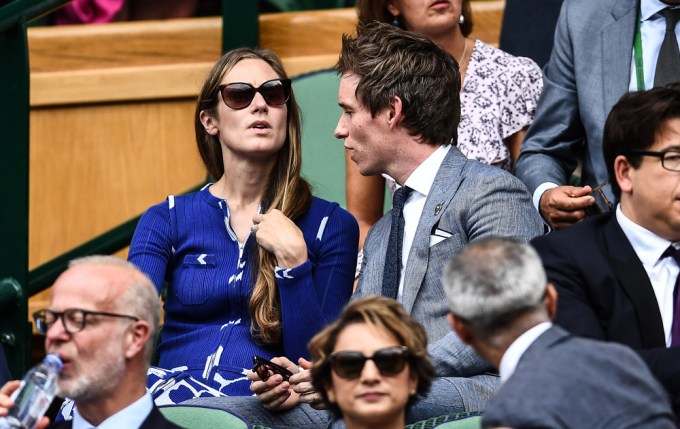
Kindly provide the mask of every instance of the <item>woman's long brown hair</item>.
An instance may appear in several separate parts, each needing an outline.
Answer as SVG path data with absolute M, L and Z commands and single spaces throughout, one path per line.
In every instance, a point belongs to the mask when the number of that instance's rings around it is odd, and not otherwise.
M 308 182 L 301 177 L 301 123 L 299 109 L 292 91 L 287 106 L 287 135 L 285 143 L 278 154 L 276 162 L 265 191 L 264 199 L 266 204 L 264 211 L 278 209 L 291 220 L 295 220 L 307 211 L 311 203 L 312 195 Z M 195 114 L 195 131 L 199 153 L 211 177 L 216 180 L 224 176 L 224 168 L 221 145 L 218 138 L 207 133 L 200 120 L 200 112 L 204 111 L 214 117 L 218 116 L 217 106 L 219 102 L 218 87 L 227 73 L 240 61 L 246 59 L 260 59 L 269 64 L 281 79 L 288 79 L 287 75 L 279 58 L 271 50 L 261 49 L 240 48 L 228 52 L 219 59 L 207 77 L 200 92 Z M 251 333 L 258 342 L 268 345 L 280 344 L 282 336 L 281 309 L 274 273 L 276 264 L 275 255 L 259 247 L 255 285 L 249 303 L 249 311 L 252 319 Z

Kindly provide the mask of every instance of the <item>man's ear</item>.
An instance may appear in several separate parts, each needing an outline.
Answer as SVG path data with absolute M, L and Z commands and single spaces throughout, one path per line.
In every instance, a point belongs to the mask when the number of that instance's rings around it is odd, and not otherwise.
M 391 98 L 389 107 L 388 108 L 388 122 L 390 129 L 394 129 L 400 124 L 404 117 L 403 114 L 403 104 L 401 99 L 399 96 L 393 95 Z
M 550 319 L 553 320 L 556 316 L 557 310 L 558 294 L 556 288 L 549 282 L 546 287 L 545 297 L 544 300 L 547 312 Z
M 615 158 L 614 163 L 614 170 L 615 178 L 620 188 L 622 193 L 632 193 L 632 180 L 635 174 L 635 170 L 632 166 L 627 158 L 622 155 L 620 155 Z
M 452 313 L 449 313 L 447 317 L 449 324 L 454 331 L 462 341 L 466 344 L 472 344 L 472 337 L 468 328 L 466 324 L 462 320 Z
M 143 351 L 152 334 L 149 323 L 143 320 L 140 320 L 133 323 L 128 329 L 126 341 L 125 357 L 129 359 L 132 358 Z

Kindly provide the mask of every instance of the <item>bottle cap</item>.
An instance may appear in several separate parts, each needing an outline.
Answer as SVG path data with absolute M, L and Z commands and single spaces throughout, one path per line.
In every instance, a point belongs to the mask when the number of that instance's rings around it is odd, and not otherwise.
M 55 354 L 49 354 L 44 358 L 43 363 L 47 365 L 55 367 L 57 372 L 61 371 L 62 367 L 63 367 L 63 363 L 59 356 Z

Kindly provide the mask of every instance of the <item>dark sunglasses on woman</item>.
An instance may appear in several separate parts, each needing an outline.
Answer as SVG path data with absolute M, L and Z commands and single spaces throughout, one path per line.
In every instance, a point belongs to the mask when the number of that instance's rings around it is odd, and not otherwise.
M 397 375 L 403 370 L 408 360 L 409 353 L 407 347 L 402 346 L 390 347 L 377 350 L 372 356 L 368 357 L 357 351 L 341 351 L 333 353 L 328 357 L 332 370 L 340 377 L 346 379 L 353 379 L 359 377 L 367 360 L 372 360 L 382 376 L 388 377 Z
M 286 104 L 289 99 L 291 91 L 291 81 L 288 79 L 274 79 L 265 82 L 257 88 L 248 83 L 237 82 L 218 86 L 220 93 L 225 104 L 229 107 L 236 110 L 244 109 L 250 105 L 256 93 L 260 93 L 269 106 L 278 106 Z

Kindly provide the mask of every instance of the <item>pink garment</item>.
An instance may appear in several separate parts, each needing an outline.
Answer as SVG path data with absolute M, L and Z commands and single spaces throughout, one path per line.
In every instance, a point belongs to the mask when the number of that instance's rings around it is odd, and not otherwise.
M 111 22 L 123 7 L 125 0 L 73 0 L 72 2 L 55 12 L 55 23 L 58 25 L 80 24 L 89 23 L 102 23 Z

